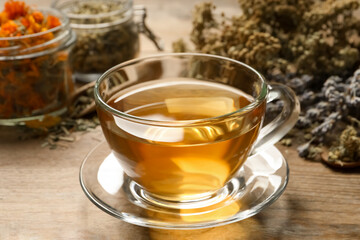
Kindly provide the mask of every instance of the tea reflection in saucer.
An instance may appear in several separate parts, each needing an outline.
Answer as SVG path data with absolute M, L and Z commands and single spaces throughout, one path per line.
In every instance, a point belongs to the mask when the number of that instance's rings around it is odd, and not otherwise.
M 221 240 L 235 240 L 239 239 L 244 240 L 265 239 L 263 233 L 261 230 L 261 225 L 259 221 L 254 217 L 252 217 L 239 222 L 217 227 L 205 229 L 187 230 L 176 230 L 154 229 L 149 229 L 149 235 L 151 240 L 210 240 L 214 239 Z

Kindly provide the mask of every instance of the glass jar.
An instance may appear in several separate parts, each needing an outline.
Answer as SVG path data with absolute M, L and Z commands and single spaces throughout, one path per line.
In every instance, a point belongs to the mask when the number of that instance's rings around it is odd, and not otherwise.
M 70 95 L 74 88 L 73 86 L 72 75 L 69 62 L 70 56 L 70 51 L 76 40 L 76 36 L 70 28 L 68 18 L 63 14 L 55 9 L 43 8 L 37 9 L 47 16 L 51 15 L 56 17 L 60 20 L 61 25 L 42 32 L 27 35 L 12 37 L 4 37 L 0 38 L 0 126 L 10 126 L 21 125 L 42 127 L 42 123 L 46 125 L 51 125 L 49 121 L 45 123 L 45 117 L 55 116 L 58 117 L 67 111 Z
M 132 0 L 105 0 L 101 1 L 91 0 L 54 0 L 52 6 L 58 9 L 67 15 L 70 20 L 70 25 L 77 35 L 77 42 L 73 50 L 72 67 L 73 65 L 75 79 L 82 82 L 86 82 L 95 81 L 103 73 L 110 68 L 124 61 L 137 57 L 139 53 L 139 33 L 142 32 L 155 42 L 157 47 L 161 49 L 154 34 L 145 26 L 146 8 L 137 6 L 134 8 Z M 139 15 L 141 19 L 139 23 L 133 18 Z

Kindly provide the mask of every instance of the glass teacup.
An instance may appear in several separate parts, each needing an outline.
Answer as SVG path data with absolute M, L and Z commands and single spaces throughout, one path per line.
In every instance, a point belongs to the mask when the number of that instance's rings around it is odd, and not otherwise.
M 159 207 L 186 209 L 204 207 L 228 192 L 227 185 L 237 173 L 250 154 L 254 154 L 262 148 L 273 144 L 286 134 L 294 125 L 299 113 L 299 103 L 294 93 L 286 86 L 278 84 L 268 85 L 262 75 L 246 64 L 224 57 L 202 54 L 185 53 L 181 54 L 165 54 L 132 60 L 113 67 L 101 76 L 95 86 L 95 96 L 99 118 L 106 140 L 126 174 L 126 184 L 130 195 Z M 284 109 L 273 121 L 262 127 L 266 109 L 266 103 L 280 98 L 284 103 Z

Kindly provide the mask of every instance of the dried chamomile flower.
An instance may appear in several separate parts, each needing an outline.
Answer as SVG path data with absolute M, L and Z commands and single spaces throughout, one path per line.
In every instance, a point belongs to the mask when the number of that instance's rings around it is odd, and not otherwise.
M 330 149 L 328 155 L 323 157 L 323 160 L 327 163 L 333 166 L 342 167 L 353 167 L 360 166 L 360 138 L 356 129 L 352 126 L 348 126 L 341 134 L 339 143 L 331 148 Z

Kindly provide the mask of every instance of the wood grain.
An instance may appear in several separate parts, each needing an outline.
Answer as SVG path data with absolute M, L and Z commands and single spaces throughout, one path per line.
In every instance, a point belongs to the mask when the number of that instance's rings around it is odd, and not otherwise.
M 210 229 L 182 231 L 148 229 L 127 224 L 106 214 L 93 205 L 82 192 L 78 178 L 80 163 L 89 151 L 103 139 L 100 127 L 90 132 L 76 134 L 78 140 L 73 143 L 69 143 L 67 148 L 60 148 L 53 150 L 41 147 L 42 139 L 34 139 L 21 141 L 0 137 L 0 239 L 69 239 L 97 239 L 175 240 L 210 239 L 226 240 L 249 239 L 360 239 L 360 169 L 341 171 L 332 169 L 322 163 L 306 161 L 298 157 L 294 147 L 287 148 L 277 145 L 288 161 L 290 168 L 290 181 L 284 194 L 271 206 L 252 218 L 237 223 Z M 142 0 L 134 3 L 147 5 L 149 13 L 148 23 L 155 33 L 162 37 L 167 51 L 171 50 L 171 42 L 189 34 L 191 25 L 190 19 L 194 1 L 172 1 L 158 0 L 148 1 Z M 236 0 L 214 1 L 222 11 L 232 13 L 239 11 Z M 147 38 L 142 37 L 142 55 L 155 53 L 155 48 Z M 48 5 L 50 1 L 42 0 L 33 1 L 39 5 Z

